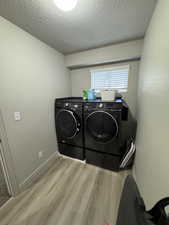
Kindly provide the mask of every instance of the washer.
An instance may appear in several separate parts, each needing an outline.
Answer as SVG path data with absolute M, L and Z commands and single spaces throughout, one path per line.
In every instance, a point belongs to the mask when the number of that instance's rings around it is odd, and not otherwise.
M 83 122 L 83 104 L 81 100 L 80 99 L 68 98 L 65 98 L 61 99 L 56 99 L 55 102 L 55 122 L 56 132 L 59 150 L 60 153 L 68 156 L 82 160 L 84 159 L 84 153 Z
M 127 105 L 121 100 L 119 100 L 112 102 L 103 102 L 99 101 L 88 102 L 84 103 L 84 127 L 85 146 L 86 162 L 93 164 L 97 166 L 116 171 L 119 170 L 120 163 L 124 153 L 127 143 L 130 139 L 134 139 L 136 137 L 129 131 L 131 130 L 129 124 L 133 123 L 129 120 L 129 113 Z

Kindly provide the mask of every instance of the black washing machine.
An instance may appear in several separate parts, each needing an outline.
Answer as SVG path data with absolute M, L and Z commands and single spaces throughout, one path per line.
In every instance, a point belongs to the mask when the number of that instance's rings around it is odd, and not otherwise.
M 58 142 L 59 152 L 64 155 L 82 160 L 84 159 L 84 147 L 83 126 L 83 103 L 81 99 L 69 98 L 63 98 L 61 99 L 56 99 L 55 102 L 55 121 L 56 133 Z
M 129 121 L 129 111 L 127 106 L 122 100 L 118 100 L 113 102 L 104 102 L 97 100 L 98 101 L 88 102 L 84 103 L 84 128 L 85 146 L 86 162 L 93 164 L 97 166 L 116 171 L 119 170 L 121 161 L 124 157 L 126 149 L 129 147 L 129 141 L 135 139 L 136 125 L 135 121 Z M 131 127 L 131 126 L 134 122 L 135 125 Z

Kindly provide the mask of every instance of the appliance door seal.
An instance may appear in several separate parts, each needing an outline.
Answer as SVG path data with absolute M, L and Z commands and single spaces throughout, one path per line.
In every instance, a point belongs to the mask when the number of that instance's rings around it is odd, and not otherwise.
M 59 136 L 65 139 L 72 139 L 79 133 L 80 129 L 80 122 L 77 116 L 74 112 L 70 111 L 71 110 L 61 109 L 56 115 L 56 131 Z
M 94 111 L 88 115 L 85 122 L 86 122 L 86 128 L 88 133 L 95 141 L 100 143 L 105 144 L 112 141 L 117 137 L 118 133 L 118 124 L 114 116 L 109 113 L 105 111 Z

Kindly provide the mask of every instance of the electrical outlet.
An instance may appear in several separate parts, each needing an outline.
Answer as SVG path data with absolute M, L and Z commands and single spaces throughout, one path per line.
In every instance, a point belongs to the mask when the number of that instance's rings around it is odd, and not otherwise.
M 42 158 L 43 156 L 43 152 L 41 150 L 38 154 L 39 158 Z
M 15 121 L 20 121 L 21 119 L 21 113 L 19 112 L 14 112 L 14 117 Z

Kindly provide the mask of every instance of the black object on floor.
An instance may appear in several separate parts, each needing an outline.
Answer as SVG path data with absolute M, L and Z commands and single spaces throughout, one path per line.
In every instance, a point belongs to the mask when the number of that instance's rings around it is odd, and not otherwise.
M 168 206 L 169 206 L 169 197 L 168 197 L 166 198 L 165 198 L 161 200 L 150 210 L 148 212 L 152 217 L 151 222 L 152 220 L 155 224 L 162 225 L 169 225 L 169 219 L 165 211 L 165 207 Z
M 169 198 L 166 198 L 158 202 L 151 210 L 147 211 L 145 206 L 144 201 L 141 196 L 138 188 L 132 176 L 128 176 L 125 181 L 125 182 L 120 202 L 120 204 L 118 212 L 118 216 L 116 225 L 169 225 L 169 221 L 166 214 L 165 209 L 166 206 L 169 205 Z

